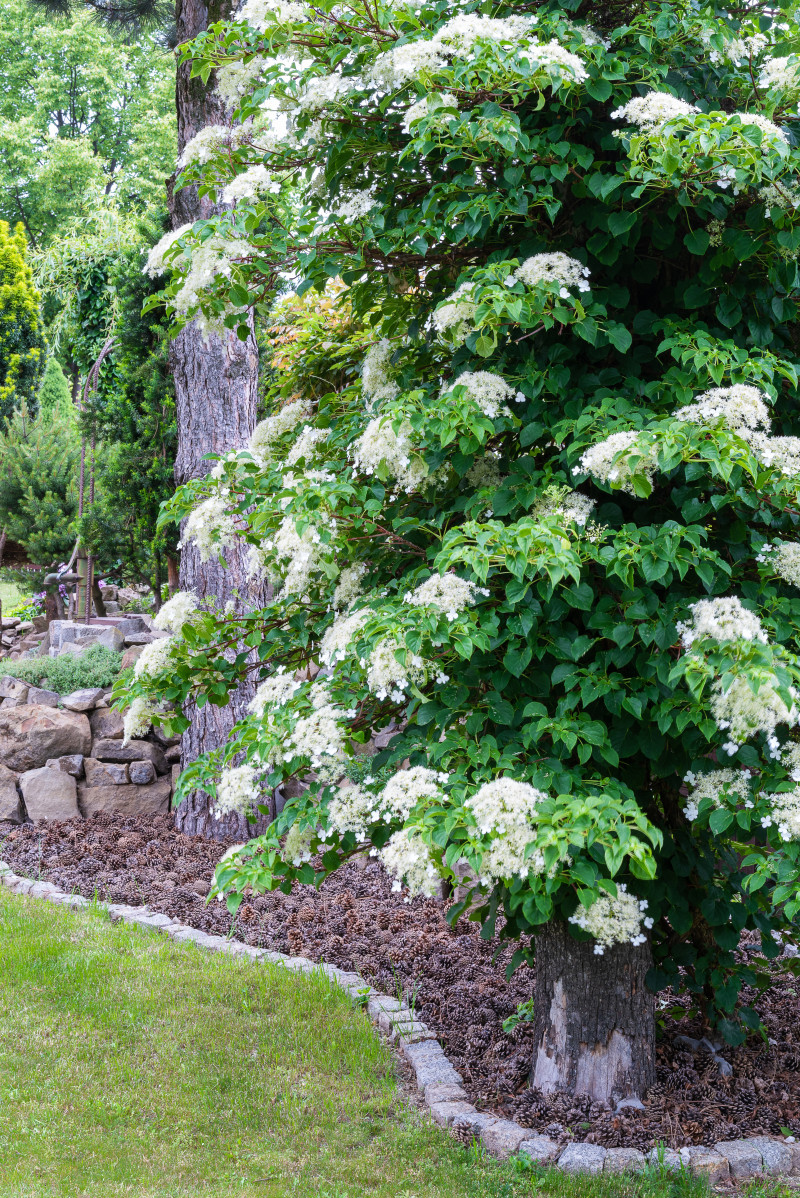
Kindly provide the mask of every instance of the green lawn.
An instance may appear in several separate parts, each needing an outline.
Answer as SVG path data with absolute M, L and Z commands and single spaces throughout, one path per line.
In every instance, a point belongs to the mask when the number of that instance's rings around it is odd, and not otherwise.
M 31 594 L 30 588 L 24 589 L 14 582 L 6 581 L 0 579 L 0 600 L 4 612 L 6 612 Z
M 128 1194 L 140 1198 L 226 1198 L 230 1195 L 284 1198 L 517 1198 L 537 1194 L 585 1198 L 702 1198 L 704 1187 L 694 1179 L 660 1177 L 571 1179 L 485 1160 L 478 1151 L 463 1148 L 404 1101 L 394 1082 L 392 1059 L 363 1015 L 323 975 L 299 976 L 280 969 L 180 945 L 140 928 L 112 925 L 102 913 L 76 912 L 0 890 L 0 1198 L 108 1198 Z

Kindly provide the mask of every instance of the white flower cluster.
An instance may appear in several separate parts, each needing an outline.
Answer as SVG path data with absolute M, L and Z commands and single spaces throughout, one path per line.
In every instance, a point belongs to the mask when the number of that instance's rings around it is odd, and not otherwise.
M 284 518 L 271 542 L 264 546 L 265 551 L 271 551 L 281 573 L 283 584 L 279 597 L 298 596 L 305 601 L 314 576 L 321 570 L 324 557 L 320 532 L 310 524 L 302 533 L 298 533 L 295 516 L 289 515 Z
M 767 678 L 758 678 L 753 681 L 759 686 L 756 694 L 747 676 L 735 676 L 724 692 L 721 677 L 714 680 L 711 701 L 712 713 L 719 729 L 728 733 L 729 739 L 722 747 L 729 756 L 734 755 L 745 740 L 759 732 L 763 733 L 771 756 L 777 759 L 780 755 L 780 746 L 775 730 L 779 724 L 795 725 L 800 717 L 797 706 L 798 697 L 791 687 L 792 707 L 788 707 L 778 692 L 777 684 Z
M 254 458 L 262 467 L 273 458 L 275 443 L 287 433 L 309 418 L 311 414 L 311 406 L 307 401 L 297 400 L 284 406 L 276 413 L 257 424 L 252 433 L 247 447 Z
M 800 743 L 796 742 L 788 742 L 783 748 L 781 759 L 782 766 L 786 769 L 793 781 L 800 782 Z
M 441 802 L 444 797 L 442 787 L 448 780 L 448 774 L 420 766 L 416 766 L 398 771 L 385 786 L 375 802 L 377 817 L 388 822 L 399 819 L 407 820 L 414 807 L 424 799 L 436 803 Z
M 760 562 L 768 562 L 778 575 L 793 585 L 800 587 L 800 542 L 779 542 L 774 545 L 768 544 L 762 546 L 761 551 L 756 560 Z
M 780 127 L 760 113 L 750 112 L 738 112 L 733 115 L 738 117 L 742 124 L 755 126 L 760 129 L 765 140 L 770 141 L 780 141 L 786 143 L 788 139 L 785 133 Z
M 371 475 L 383 469 L 395 482 L 399 490 L 408 493 L 419 490 L 429 478 L 427 466 L 421 457 L 413 453 L 412 442 L 412 428 L 405 420 L 396 432 L 389 417 L 378 416 L 371 420 L 362 434 L 351 447 L 350 454 L 355 470 Z
M 124 715 L 123 724 L 123 746 L 127 745 L 130 741 L 144 737 L 151 728 L 154 709 L 149 700 L 143 697 L 135 697 Z
M 792 436 L 778 436 L 774 437 L 758 435 L 754 435 L 749 439 L 752 450 L 763 466 L 773 468 L 786 476 L 795 477 L 800 475 L 800 438 Z
M 476 43 L 481 40 L 496 43 L 516 43 L 531 34 L 536 21 L 536 16 L 525 15 L 502 18 L 494 18 L 474 13 L 461 13 L 451 18 L 434 36 L 433 42 L 445 48 L 446 52 L 461 57 L 468 55 L 474 48 Z
M 244 171 L 234 177 L 224 188 L 222 194 L 222 202 L 232 204 L 242 200 L 249 200 L 271 191 L 279 190 L 279 184 L 269 170 L 260 163 L 249 167 Z
M 403 702 L 412 686 L 420 686 L 428 680 L 428 668 L 424 659 L 418 655 L 407 652 L 405 664 L 401 664 L 397 657 L 402 648 L 398 641 L 392 638 L 385 638 L 373 648 L 367 664 L 367 687 L 380 700 L 390 699 L 397 704 Z M 439 685 L 449 681 L 449 676 L 436 668 L 434 679 Z
M 165 261 L 165 256 L 168 250 L 183 236 L 193 228 L 192 223 L 187 223 L 174 230 L 167 232 L 149 251 L 146 265 L 143 272 L 152 278 L 156 278 L 171 268 Z
M 287 465 L 294 465 L 301 461 L 307 462 L 315 455 L 318 446 L 327 441 L 328 437 L 328 430 L 316 428 L 311 425 L 304 425 L 285 458 Z
M 175 642 L 174 637 L 165 637 L 151 642 L 145 645 L 134 666 L 134 678 L 154 677 L 168 669 L 172 658 L 172 652 Z
M 394 348 L 390 340 L 385 338 L 370 347 L 365 358 L 361 371 L 363 393 L 370 402 L 370 406 L 394 399 L 399 393 L 399 388 L 390 376 L 389 367 Z
M 369 613 L 365 610 L 360 610 L 351 614 L 338 617 L 326 631 L 320 644 L 319 657 L 322 666 L 332 666 L 341 661 L 345 660 L 349 654 L 350 647 L 364 624 Z
M 410 134 L 412 125 L 425 118 L 429 118 L 428 128 L 441 128 L 448 124 L 453 118 L 458 109 L 458 103 L 455 97 L 447 92 L 431 95 L 427 95 L 418 100 L 407 109 L 403 118 L 402 127 L 405 132 Z
M 338 578 L 332 601 L 333 610 L 347 610 L 363 592 L 362 581 L 367 572 L 367 567 L 365 563 L 358 563 L 342 570 Z
M 235 264 L 251 252 L 250 244 L 245 237 L 226 237 L 216 234 L 201 243 L 192 246 L 188 272 L 183 276 L 182 285 L 171 301 L 177 313 L 185 314 L 194 309 L 210 285 L 219 277 L 230 278 Z M 195 317 L 205 333 L 214 330 L 200 313 Z
M 526 878 L 531 871 L 540 875 L 544 869 L 544 857 L 538 849 L 526 855 L 526 850 L 536 839 L 537 807 L 547 796 L 529 784 L 506 776 L 502 776 L 481 786 L 476 793 L 467 800 L 465 805 L 472 813 L 481 835 L 492 837 L 489 846 L 483 853 L 481 865 L 481 880 L 488 885 L 497 879 Z
M 411 80 L 422 80 L 439 71 L 447 65 L 447 59 L 440 45 L 427 40 L 419 40 L 394 47 L 378 55 L 367 71 L 365 83 L 381 91 L 392 92 L 404 86 Z
M 490 592 L 485 588 L 479 588 L 475 583 L 459 577 L 453 573 L 434 574 L 413 591 L 405 594 L 404 601 L 413 606 L 434 606 L 445 612 L 449 621 L 455 620 L 459 614 L 474 604 L 477 595 L 489 596 Z
M 341 773 L 345 732 L 347 721 L 353 714 L 344 711 L 331 702 L 329 692 L 323 684 L 315 684 L 310 691 L 313 711 L 308 715 L 300 718 L 286 738 L 283 757 L 286 763 L 296 757 L 307 758 L 316 770 L 321 781 L 331 780 Z
M 360 840 L 367 840 L 369 825 L 377 821 L 378 815 L 374 811 L 376 795 L 346 780 L 339 783 L 335 794 L 328 804 L 328 827 L 342 835 L 351 832 Z
M 258 718 L 263 718 L 269 709 L 276 709 L 286 706 L 302 684 L 282 668 L 266 678 L 259 686 L 253 698 L 248 705 L 248 710 Z
M 195 593 L 191 591 L 179 591 L 173 597 L 163 604 L 153 620 L 153 628 L 164 630 L 179 635 L 184 625 L 192 620 L 199 607 L 199 601 Z
M 198 504 L 190 513 L 186 521 L 182 534 L 184 543 L 192 541 L 196 544 L 201 561 L 205 562 L 235 545 L 237 540 L 237 531 L 234 519 L 227 507 L 226 498 L 222 492 L 210 496 Z
M 800 61 L 794 56 L 789 57 L 768 57 L 763 63 L 758 81 L 760 86 L 767 89 L 786 90 L 796 90 L 800 88 Z
M 573 523 L 579 528 L 585 528 L 589 521 L 596 506 L 596 501 L 578 492 L 570 492 L 565 488 L 560 488 L 558 493 L 553 495 L 546 495 L 536 501 L 532 509 L 532 515 L 537 519 L 541 520 L 556 517 L 565 523 Z
M 543 284 L 547 285 L 554 284 L 559 288 L 560 298 L 570 298 L 570 287 L 584 293 L 590 289 L 589 279 L 590 269 L 578 260 L 560 252 L 538 254 L 528 258 L 514 271 L 511 280 L 519 280 L 527 287 L 534 288 Z
M 211 810 L 214 817 L 219 820 L 229 813 L 244 814 L 252 809 L 259 799 L 260 791 L 257 781 L 257 772 L 252 766 L 243 765 L 224 770 L 216 784 L 216 796 Z
M 746 808 L 753 808 L 754 804 L 751 797 L 749 771 L 726 768 L 698 775 L 690 772 L 684 777 L 684 781 L 691 789 L 684 807 L 684 814 L 689 822 L 697 819 L 701 801 L 709 798 L 715 808 L 721 808 L 724 800 L 738 802 Z
M 501 483 L 504 477 L 502 472 L 500 454 L 493 450 L 476 459 L 464 477 L 467 484 L 477 490 L 484 489 L 496 489 Z
M 438 891 L 440 877 L 429 851 L 420 834 L 414 830 L 405 828 L 393 834 L 387 844 L 379 853 L 379 857 L 385 869 L 395 879 L 392 885 L 393 891 L 400 891 L 404 881 L 411 896 L 421 895 L 432 898 Z
M 296 867 L 311 860 L 311 844 L 313 840 L 319 833 L 312 824 L 301 828 L 298 822 L 291 826 L 284 839 L 283 846 L 283 858 Z
M 635 97 L 611 113 L 611 119 L 624 120 L 639 127 L 643 133 L 652 134 L 661 128 L 666 122 L 682 117 L 687 117 L 700 111 L 696 106 L 688 103 L 669 93 L 654 91 L 642 97 Z
M 615 433 L 589 447 L 582 455 L 577 466 L 573 468 L 573 475 L 588 473 L 602 482 L 609 483 L 629 493 L 634 494 L 633 478 L 635 474 L 643 475 L 652 481 L 655 470 L 655 464 L 651 453 L 644 453 L 639 446 L 639 435 L 634 429 Z M 634 464 L 634 457 L 639 459 Z
M 344 76 L 339 73 L 309 78 L 296 102 L 299 111 L 312 113 L 327 109 L 348 99 L 351 94 L 363 84 L 360 76 Z
M 580 58 L 553 40 L 545 43 L 532 40 L 520 50 L 520 55 L 555 77 L 561 82 L 582 83 L 588 78 L 588 74 Z
M 795 212 L 800 205 L 800 190 L 797 186 L 781 181 L 780 183 L 772 182 L 760 188 L 757 194 L 764 204 L 766 218 L 771 218 L 773 211 L 784 212 Z
M 770 417 L 765 394 L 753 385 L 736 384 L 729 387 L 712 389 L 697 396 L 693 403 L 680 408 L 674 414 L 674 418 L 681 421 L 704 425 L 710 425 L 721 419 L 729 429 L 743 435 L 762 430 L 768 430 L 770 426 Z
M 341 193 L 332 209 L 332 215 L 341 222 L 351 224 L 366 217 L 376 206 L 378 202 L 376 198 L 376 185 L 369 189 L 355 190 L 346 190 Z
M 780 837 L 785 842 L 800 840 L 800 788 L 795 788 L 794 791 L 770 794 L 765 796 L 770 805 L 770 814 L 769 819 L 776 825 Z M 769 826 L 766 820 L 762 820 L 762 826 Z
M 459 286 L 456 291 L 437 307 L 432 316 L 433 325 L 439 335 L 448 335 L 455 344 L 462 344 L 471 333 L 477 307 L 474 297 L 474 289 L 472 283 L 464 283 Z
M 187 143 L 178 161 L 178 166 L 181 170 L 193 163 L 203 165 L 208 162 L 222 150 L 229 147 L 234 136 L 230 127 L 218 124 L 211 124 L 204 127 L 192 138 Z
M 706 34 L 701 38 L 706 48 L 708 59 L 712 64 L 717 65 L 727 61 L 737 66 L 759 56 L 767 46 L 767 39 L 762 33 L 757 33 L 750 36 L 726 39 L 722 50 L 717 49 L 711 44 L 710 34 Z
M 644 944 L 647 938 L 641 927 L 651 929 L 654 921 L 644 915 L 648 908 L 648 903 L 629 893 L 625 884 L 617 883 L 617 897 L 602 894 L 587 909 L 580 905 L 569 921 L 586 931 L 595 939 L 594 954 L 603 955 L 606 949 L 618 944 L 627 943 L 636 946 Z
M 276 24 L 301 23 L 308 21 L 309 14 L 305 6 L 292 0 L 246 0 L 235 14 L 235 19 L 245 21 L 255 29 L 265 32 Z
M 514 395 L 514 388 L 509 385 L 501 375 L 487 371 L 479 371 L 473 372 L 465 371 L 452 383 L 443 388 L 442 395 L 450 394 L 454 387 L 463 387 L 470 398 L 485 416 L 491 419 L 510 417 L 511 413 L 506 401 Z
M 216 71 L 216 92 L 227 108 L 232 109 L 238 105 L 243 96 L 258 86 L 265 73 L 265 60 L 260 55 L 256 55 L 248 62 L 241 59 L 221 65 Z
M 755 641 L 766 644 L 768 639 L 759 619 L 754 613 L 745 608 L 739 598 L 733 596 L 710 599 L 702 599 L 689 606 L 692 614 L 690 623 L 678 622 L 677 629 L 685 648 L 689 649 L 695 640 L 708 637 L 718 642 L 738 640 Z

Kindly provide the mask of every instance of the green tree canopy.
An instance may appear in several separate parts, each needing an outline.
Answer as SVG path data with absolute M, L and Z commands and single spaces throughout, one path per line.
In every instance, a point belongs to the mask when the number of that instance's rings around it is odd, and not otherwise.
M 114 194 L 125 212 L 144 211 L 152 202 L 163 202 L 164 180 L 173 171 L 175 155 L 174 66 L 171 55 L 148 36 L 124 43 L 105 30 L 88 11 L 57 18 L 23 0 L 2 0 L 0 7 L 0 217 L 14 223 L 22 220 L 31 243 L 40 249 L 70 220 L 89 211 L 103 195 Z
M 69 557 L 75 539 L 72 523 L 77 511 L 78 479 L 80 443 L 75 421 L 56 412 L 40 412 L 31 417 L 24 402 L 6 423 L 5 429 L 0 436 L 0 527 L 6 531 L 10 539 L 23 546 L 31 563 L 44 568 Z
M 69 384 L 57 359 L 50 357 L 44 370 L 38 396 L 39 407 L 44 416 L 57 414 L 59 418 L 67 418 L 74 408 Z

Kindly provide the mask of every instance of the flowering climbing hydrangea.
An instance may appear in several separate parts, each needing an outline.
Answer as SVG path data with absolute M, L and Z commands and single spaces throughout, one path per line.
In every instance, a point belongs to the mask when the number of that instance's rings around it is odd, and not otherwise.
M 755 977 L 735 952 L 741 929 L 757 932 L 771 957 L 800 914 L 800 658 L 800 385 L 799 337 L 800 161 L 796 133 L 800 64 L 789 50 L 800 32 L 789 9 L 767 30 L 745 13 L 652 3 L 592 12 L 593 27 L 555 7 L 378 4 L 249 0 L 229 24 L 215 24 L 180 52 L 197 77 L 215 79 L 232 117 L 187 145 L 176 187 L 201 185 L 217 203 L 208 219 L 165 236 L 146 261 L 177 329 L 193 319 L 207 335 L 268 319 L 265 416 L 249 440 L 179 491 L 166 512 L 209 560 L 240 544 L 247 568 L 237 612 L 177 596 L 160 619 L 171 637 L 149 645 L 119 693 L 134 729 L 147 718 L 183 730 L 185 701 L 223 704 L 249 684 L 229 741 L 185 768 L 178 796 L 205 789 L 218 812 L 266 808 L 271 790 L 290 796 L 271 828 L 221 864 L 216 880 L 232 911 L 250 890 L 318 881 L 354 853 L 373 852 L 406 894 L 436 895 L 441 879 L 468 892 L 452 909 L 519 943 L 518 961 L 547 922 L 558 918 L 599 953 L 653 955 L 649 984 L 702 994 L 723 1036 L 740 1039 L 756 1020 L 736 996 Z M 290 279 L 297 296 L 275 300 Z

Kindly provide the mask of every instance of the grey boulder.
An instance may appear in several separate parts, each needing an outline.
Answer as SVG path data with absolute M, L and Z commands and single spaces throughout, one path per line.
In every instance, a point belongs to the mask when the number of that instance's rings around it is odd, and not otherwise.
M 100 787 L 125 785 L 129 782 L 128 767 L 125 763 L 102 762 L 90 757 L 85 759 L 84 766 L 87 787 Z
M 83 783 L 78 789 L 78 795 L 82 812 L 86 817 L 102 812 L 108 812 L 126 815 L 149 815 L 164 814 L 169 810 L 170 792 L 169 780 L 161 780 L 147 786 L 116 785 L 100 786 L 89 786 Z
M 119 740 L 103 738 L 94 742 L 90 756 L 101 761 L 120 762 L 151 761 L 158 774 L 167 773 L 168 767 L 162 749 L 148 741 L 132 740 L 125 745 Z
M 48 759 L 45 764 L 49 768 L 59 770 L 69 774 L 77 779 L 83 777 L 84 767 L 84 757 L 79 754 L 74 754 Z
M 128 768 L 129 772 L 130 782 L 140 786 L 152 783 L 156 778 L 155 768 L 151 761 L 136 761 L 130 763 Z
M 79 816 L 77 801 L 77 786 L 74 777 L 62 771 L 45 767 L 24 772 L 20 778 L 20 785 L 26 809 L 31 820 L 69 820 Z
M 103 692 L 102 688 L 84 688 L 76 691 L 62 698 L 61 702 L 63 707 L 74 712 L 86 712 L 92 709 L 97 701 L 103 697 Z
M 23 815 L 18 792 L 16 775 L 4 765 L 0 764 L 0 821 L 16 823 L 22 822 Z
M 110 739 L 115 740 L 122 740 L 124 733 L 123 717 L 120 712 L 110 708 L 95 708 L 89 716 L 93 736 L 98 740 Z
M 29 705 L 53 707 L 58 707 L 59 701 L 59 696 L 57 692 L 48 689 L 35 687 L 30 687 L 28 691 L 28 697 L 27 701 Z
M 0 709 L 0 761 L 14 771 L 21 773 L 43 767 L 48 759 L 73 754 L 89 755 L 91 745 L 91 734 L 88 718 L 84 715 L 47 707 L 28 705 Z

